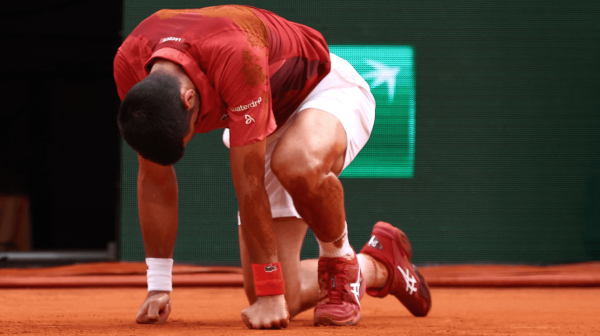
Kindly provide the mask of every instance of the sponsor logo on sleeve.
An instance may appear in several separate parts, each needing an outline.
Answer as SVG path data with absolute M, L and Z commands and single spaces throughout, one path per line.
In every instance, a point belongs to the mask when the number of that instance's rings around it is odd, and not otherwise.
M 260 96 L 256 101 L 252 101 L 249 103 L 244 105 L 240 105 L 236 107 L 232 107 L 229 109 L 233 112 L 239 112 L 244 111 L 250 108 L 256 107 L 257 106 L 262 102 L 262 98 Z

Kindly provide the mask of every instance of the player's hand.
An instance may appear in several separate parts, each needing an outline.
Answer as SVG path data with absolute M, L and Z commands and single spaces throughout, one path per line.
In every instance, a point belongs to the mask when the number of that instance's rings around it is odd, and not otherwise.
M 166 322 L 171 311 L 171 307 L 170 292 L 160 291 L 151 291 L 137 313 L 136 322 L 142 324 L 161 324 Z
M 248 328 L 253 329 L 279 329 L 288 327 L 290 317 L 284 295 L 276 295 L 274 296 L 266 296 L 258 297 L 257 301 L 249 307 L 243 310 L 241 314 L 242 319 Z

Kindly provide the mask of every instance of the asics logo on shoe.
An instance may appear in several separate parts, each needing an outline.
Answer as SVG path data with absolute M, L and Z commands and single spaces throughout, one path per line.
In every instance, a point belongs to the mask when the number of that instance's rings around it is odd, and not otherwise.
M 368 244 L 368 246 L 381 250 L 383 250 L 383 246 L 382 245 L 379 241 L 375 235 L 373 235 L 369 241 Z
M 399 266 L 397 266 L 398 270 L 400 271 L 404 278 L 406 285 L 406 291 L 410 293 L 408 294 L 411 295 L 418 290 L 415 285 L 417 281 L 416 281 L 415 277 L 411 274 L 410 273 L 408 269 L 404 270 Z
M 266 265 L 264 269 L 265 271 L 266 272 L 272 272 L 277 270 L 277 267 L 273 265 L 267 265 L 267 267 Z
M 246 124 L 250 124 L 251 122 L 255 122 L 255 118 L 254 120 L 251 116 L 246 114 L 246 116 L 245 114 Z
M 354 294 L 356 301 L 359 305 L 360 307 L 360 302 L 359 298 L 360 294 L 360 289 L 362 280 L 360 274 L 361 274 L 360 265 L 359 267 L 358 273 L 359 275 L 357 281 L 354 283 L 350 283 L 351 289 L 351 293 Z

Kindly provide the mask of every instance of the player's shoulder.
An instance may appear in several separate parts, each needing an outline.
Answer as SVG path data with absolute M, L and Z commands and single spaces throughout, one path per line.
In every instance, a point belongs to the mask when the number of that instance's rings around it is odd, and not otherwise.
M 140 25 L 149 24 L 154 20 L 173 20 L 185 18 L 208 19 L 215 19 L 224 18 L 229 19 L 240 26 L 248 25 L 252 21 L 259 19 L 256 13 L 261 10 L 254 7 L 242 5 L 221 5 L 217 6 L 213 6 L 193 9 L 162 9 L 154 13 L 150 16 L 140 23 Z

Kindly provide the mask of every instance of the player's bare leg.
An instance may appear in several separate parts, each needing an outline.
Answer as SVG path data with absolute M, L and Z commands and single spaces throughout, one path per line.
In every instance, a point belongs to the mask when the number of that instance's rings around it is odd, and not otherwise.
M 333 242 L 343 234 L 345 227 L 345 216 L 343 187 L 337 176 L 341 171 L 343 167 L 347 141 L 345 131 L 340 121 L 334 116 L 326 112 L 311 108 L 300 112 L 290 127 L 282 137 L 273 153 L 271 168 L 283 186 L 293 198 L 296 209 L 321 242 Z
M 337 176 L 343 168 L 347 144 L 347 136 L 341 121 L 330 113 L 314 108 L 308 108 L 299 113 L 279 141 L 272 155 L 271 168 L 281 184 L 291 196 L 294 202 L 295 208 L 314 233 L 319 243 L 320 255 L 318 266 L 318 273 L 320 296 L 315 310 L 314 323 L 318 325 L 352 325 L 358 323 L 361 318 L 360 299 L 364 293 L 365 289 L 359 264 L 349 243 L 345 216 L 343 187 Z

